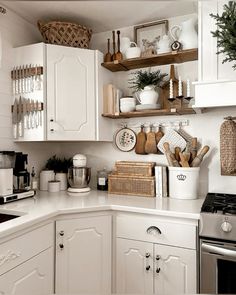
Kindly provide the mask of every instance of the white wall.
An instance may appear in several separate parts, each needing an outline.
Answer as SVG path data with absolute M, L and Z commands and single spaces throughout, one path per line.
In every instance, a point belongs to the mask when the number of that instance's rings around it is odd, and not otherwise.
M 19 46 L 35 43 L 41 41 L 40 35 L 36 27 L 30 24 L 14 13 L 7 9 L 7 14 L 4 15 L 0 14 L 0 30 L 2 38 L 3 53 L 2 54 L 2 64 L 0 68 L 0 150 L 10 150 L 21 151 L 29 154 L 29 167 L 35 166 L 37 170 L 41 169 L 48 157 L 59 151 L 58 145 L 49 143 L 13 143 L 10 107 L 13 101 L 10 75 L 13 65 L 13 48 Z

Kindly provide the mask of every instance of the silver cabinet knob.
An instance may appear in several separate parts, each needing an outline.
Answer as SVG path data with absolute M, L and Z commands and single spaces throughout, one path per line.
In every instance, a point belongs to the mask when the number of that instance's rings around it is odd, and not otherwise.
M 150 253 L 146 253 L 145 257 L 148 258 L 150 257 Z
M 150 266 L 149 264 L 147 267 L 146 265 L 146 271 L 149 271 L 151 267 Z
M 64 236 L 64 231 L 62 229 L 59 233 L 60 236 Z
M 64 249 L 64 245 L 61 243 L 60 242 L 59 246 L 62 251 Z
M 157 268 L 156 271 L 156 273 L 160 273 L 160 268 Z
M 160 260 L 161 256 L 160 255 L 156 255 L 156 259 L 157 261 Z

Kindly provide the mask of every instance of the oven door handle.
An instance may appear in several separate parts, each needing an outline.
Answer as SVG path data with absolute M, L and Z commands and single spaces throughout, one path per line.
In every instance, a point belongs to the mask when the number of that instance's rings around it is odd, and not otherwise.
M 226 257 L 235 259 L 236 257 L 236 251 L 225 248 L 219 246 L 209 245 L 211 244 L 202 243 L 201 248 L 204 251 L 208 252 L 212 254 L 216 254 L 225 256 Z

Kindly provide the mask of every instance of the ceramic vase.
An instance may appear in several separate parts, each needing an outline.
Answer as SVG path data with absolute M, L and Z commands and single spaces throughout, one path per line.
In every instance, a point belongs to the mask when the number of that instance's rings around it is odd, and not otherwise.
M 157 91 L 155 90 L 153 85 L 147 85 L 149 86 L 145 86 L 143 90 L 139 93 L 139 99 L 138 99 L 141 104 L 149 104 L 154 105 L 152 104 L 157 104 L 158 99 L 159 95 Z

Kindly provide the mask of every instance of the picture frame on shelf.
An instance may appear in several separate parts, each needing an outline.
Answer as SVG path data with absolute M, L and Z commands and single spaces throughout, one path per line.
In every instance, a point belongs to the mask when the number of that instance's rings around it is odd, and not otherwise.
M 163 35 L 168 34 L 169 25 L 168 20 L 158 20 L 160 21 L 156 21 L 138 25 L 134 27 L 134 41 L 137 45 L 137 46 L 141 48 L 141 55 L 142 57 L 146 57 L 156 55 L 156 45 L 157 43 Z

